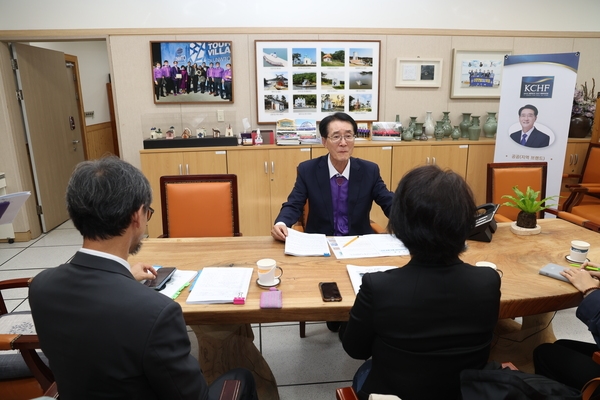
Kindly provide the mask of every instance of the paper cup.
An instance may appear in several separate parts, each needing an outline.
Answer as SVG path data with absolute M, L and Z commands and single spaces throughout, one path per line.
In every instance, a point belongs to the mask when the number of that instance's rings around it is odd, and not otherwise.
M 571 241 L 570 259 L 573 261 L 582 263 L 586 261 L 588 252 L 590 247 L 590 244 L 586 242 L 578 240 Z

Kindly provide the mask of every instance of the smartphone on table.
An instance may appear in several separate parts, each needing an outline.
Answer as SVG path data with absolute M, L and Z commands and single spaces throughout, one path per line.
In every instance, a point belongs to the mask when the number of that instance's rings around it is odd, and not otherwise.
M 336 282 L 320 282 L 319 285 L 323 301 L 329 302 L 338 301 L 342 301 L 342 297 L 339 290 Z
M 546 265 L 539 271 L 539 274 L 550 277 L 567 282 L 569 282 L 569 280 L 565 277 L 560 274 L 561 271 L 568 269 L 568 267 L 564 267 L 556 264 L 550 263 Z
M 176 270 L 176 267 L 161 267 L 156 270 L 157 275 L 154 279 L 150 280 L 146 280 L 145 285 L 156 290 L 160 290 L 164 288 L 167 283 L 172 277 Z

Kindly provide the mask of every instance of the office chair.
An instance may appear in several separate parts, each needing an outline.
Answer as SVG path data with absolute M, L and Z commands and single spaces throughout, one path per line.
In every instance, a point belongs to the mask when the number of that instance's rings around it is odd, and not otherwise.
M 528 186 L 536 191 L 540 191 L 540 196 L 538 200 L 546 197 L 546 188 L 547 166 L 547 162 L 533 162 L 527 163 L 515 162 L 513 163 L 488 163 L 487 168 L 487 172 L 486 203 L 501 204 L 509 200 L 501 196 L 504 195 L 514 195 L 513 187 L 518 186 L 520 190 L 525 191 Z M 500 206 L 495 215 L 496 222 L 509 222 L 516 221 L 519 211 L 516 207 Z M 543 218 L 543 211 L 537 217 L 538 218 Z
M 0 399 L 7 400 L 24 400 L 40 396 L 50 387 L 54 380 L 53 375 L 48 366 L 46 358 L 35 350 L 41 348 L 33 324 L 33 320 L 29 311 L 9 313 L 1 291 L 0 294 Z M 0 291 L 21 288 L 29 288 L 29 277 L 0 281 Z M 19 350 L 16 354 L 9 350 Z
M 600 225 L 600 143 L 590 143 L 581 175 L 570 174 L 566 176 L 572 178 L 574 177 L 579 179 L 579 183 L 572 185 L 567 185 L 568 193 L 568 197 L 563 205 L 562 210 L 573 215 L 586 219 L 595 225 Z
M 240 236 L 238 204 L 237 176 L 232 174 L 219 174 L 217 175 L 188 175 L 162 176 L 160 180 L 163 226 L 163 237 L 217 237 Z

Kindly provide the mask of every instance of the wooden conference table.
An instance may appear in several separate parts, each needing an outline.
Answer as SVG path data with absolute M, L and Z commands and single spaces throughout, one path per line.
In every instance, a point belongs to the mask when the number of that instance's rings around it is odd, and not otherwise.
M 347 263 L 361 266 L 378 265 L 404 266 L 409 260 L 409 256 L 338 260 L 334 257 L 297 257 L 284 255 L 284 244 L 269 237 L 231 237 L 222 238 L 146 239 L 140 252 L 129 260 L 131 264 L 139 261 L 197 271 L 206 266 L 225 266 L 230 265 L 254 267 L 257 260 L 264 258 L 274 258 L 284 271 L 279 287 L 283 295 L 283 309 L 259 309 L 259 298 L 264 289 L 255 284 L 258 274 L 254 271 L 245 305 L 222 304 L 202 305 L 185 304 L 189 291 L 185 289 L 176 300 L 182 307 L 186 324 L 193 326 L 199 338 L 202 354 L 202 326 L 214 324 L 237 326 L 241 324 L 294 321 L 326 321 L 347 320 L 355 296 L 346 268 Z M 547 263 L 555 263 L 564 266 L 570 265 L 564 256 L 569 253 L 570 241 L 575 239 L 589 242 L 591 246 L 588 256 L 592 261 L 600 261 L 600 234 L 559 219 L 537 220 L 542 229 L 541 234 L 532 236 L 516 236 L 510 230 L 510 223 L 500 223 L 491 243 L 468 241 L 468 250 L 460 256 L 465 262 L 474 264 L 478 261 L 491 261 L 503 272 L 499 321 L 491 358 L 501 361 L 511 361 L 521 369 L 531 370 L 531 352 L 537 344 L 556 340 L 550 324 L 554 311 L 577 306 L 583 297 L 571 284 L 539 275 L 539 269 Z M 320 281 L 336 281 L 343 298 L 341 302 L 323 302 L 318 287 Z M 215 375 L 223 371 L 209 359 L 201 361 L 205 375 L 210 368 L 216 368 Z M 229 345 L 221 346 L 214 341 L 208 345 L 217 354 Z M 518 324 L 510 318 L 523 317 L 523 324 Z M 237 333 L 252 335 L 251 331 Z

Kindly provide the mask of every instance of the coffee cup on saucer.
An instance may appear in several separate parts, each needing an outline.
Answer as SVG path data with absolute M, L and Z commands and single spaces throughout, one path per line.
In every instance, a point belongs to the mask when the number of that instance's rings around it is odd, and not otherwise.
M 271 259 L 262 259 L 257 261 L 258 276 L 257 283 L 259 286 L 268 287 L 277 286 L 280 282 L 280 277 L 282 276 L 283 272 L 282 268 L 278 266 L 275 260 Z M 280 272 L 276 277 L 275 272 L 278 268 Z
M 578 240 L 573 240 L 571 242 L 570 255 L 566 258 L 570 261 L 577 263 L 582 263 L 586 261 L 588 252 L 590 247 L 590 243 Z

